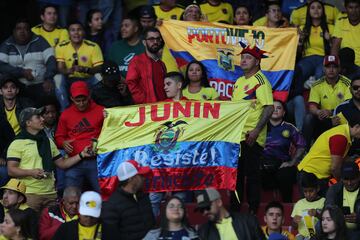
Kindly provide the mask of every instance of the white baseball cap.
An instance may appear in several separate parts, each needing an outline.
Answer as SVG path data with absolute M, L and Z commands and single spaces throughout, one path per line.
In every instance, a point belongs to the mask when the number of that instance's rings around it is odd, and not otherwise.
M 134 160 L 128 160 L 124 162 L 123 162 L 118 166 L 117 171 L 117 175 L 120 181 L 124 181 L 138 174 L 141 175 L 145 175 L 150 173 L 151 171 L 150 167 L 146 166 L 140 166 L 140 164 Z
M 80 198 L 80 204 L 79 211 L 80 215 L 89 216 L 93 217 L 98 218 L 100 217 L 101 211 L 102 200 L 100 194 L 96 192 L 92 191 L 87 191 L 82 194 Z

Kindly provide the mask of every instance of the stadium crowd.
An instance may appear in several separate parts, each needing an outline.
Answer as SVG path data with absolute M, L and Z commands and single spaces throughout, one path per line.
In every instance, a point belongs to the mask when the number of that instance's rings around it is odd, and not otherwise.
M 36 8 L 40 14 L 40 23 L 35 25 L 24 16 L 11 23 L 13 32 L 0 46 L 0 239 L 67 239 L 181 240 L 190 239 L 213 240 L 253 239 L 324 240 L 328 239 L 349 240 L 360 240 L 360 0 L 281 0 L 248 1 L 196 0 L 125 1 L 119 0 L 37 0 Z M 212 188 L 202 190 L 167 193 L 144 192 L 143 185 L 150 168 L 130 159 L 124 159 L 117 169 L 118 186 L 108 200 L 102 201 L 98 179 L 96 152 L 96 141 L 102 129 L 105 108 L 181 100 L 210 101 L 222 99 L 216 90 L 210 86 L 206 68 L 200 60 L 189 61 L 185 71 L 179 69 L 158 28 L 168 19 L 187 21 L 216 22 L 240 26 L 261 26 L 269 28 L 297 28 L 299 39 L 293 78 L 287 102 L 273 98 L 272 87 L 260 67 L 264 54 L 255 46 L 244 46 L 239 58 L 243 73 L 234 84 L 231 101 L 248 101 L 253 103 L 241 137 L 241 155 L 238 162 L 236 191 L 226 198 L 223 191 Z M 261 193 L 270 189 L 280 193 L 280 201 L 266 202 L 263 216 L 259 216 L 259 209 L 263 203 Z M 208 222 L 195 226 L 188 223 L 188 217 L 193 215 L 187 205 L 196 202 L 195 210 L 207 218 Z M 286 212 L 283 204 L 291 204 L 290 223 L 285 226 Z M 298 186 L 299 196 L 295 199 L 293 192 Z

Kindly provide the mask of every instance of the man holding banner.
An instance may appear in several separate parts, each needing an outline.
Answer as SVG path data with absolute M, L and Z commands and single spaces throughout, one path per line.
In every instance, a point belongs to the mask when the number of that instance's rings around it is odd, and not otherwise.
M 235 83 L 232 97 L 232 101 L 244 100 L 252 103 L 249 115 L 242 132 L 241 141 L 241 154 L 238 164 L 236 192 L 240 194 L 240 198 L 243 198 L 244 177 L 247 176 L 246 189 L 250 213 L 256 214 L 260 201 L 261 184 L 260 183 L 261 178 L 260 171 L 260 159 L 259 154 L 262 153 L 266 138 L 266 125 L 274 111 L 273 104 L 272 88 L 266 77 L 260 70 L 260 64 L 261 58 L 265 58 L 264 51 L 260 50 L 257 46 L 246 46 L 241 43 L 243 47 L 241 54 L 241 60 L 240 65 L 245 75 L 241 77 Z M 240 205 L 236 196 L 232 195 L 232 208 L 235 210 L 240 210 Z

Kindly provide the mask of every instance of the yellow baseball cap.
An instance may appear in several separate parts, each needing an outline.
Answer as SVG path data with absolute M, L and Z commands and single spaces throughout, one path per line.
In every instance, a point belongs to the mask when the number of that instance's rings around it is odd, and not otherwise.
M 1 189 L 6 189 L 15 191 L 23 195 L 26 201 L 25 191 L 26 193 L 26 185 L 21 181 L 17 179 L 13 178 L 9 180 L 5 186 L 1 187 Z

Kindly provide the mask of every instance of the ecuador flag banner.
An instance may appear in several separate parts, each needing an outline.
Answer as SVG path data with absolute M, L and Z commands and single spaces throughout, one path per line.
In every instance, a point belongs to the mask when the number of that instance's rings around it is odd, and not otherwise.
M 247 26 L 237 26 L 218 23 L 192 22 L 169 20 L 162 23 L 160 30 L 166 44 L 163 55 L 163 59 L 169 71 L 175 70 L 171 63 L 176 64 L 176 68 L 185 73 L 186 64 L 195 59 L 206 65 L 208 78 L 211 86 L 215 88 L 223 99 L 227 99 L 231 97 L 233 85 L 239 77 L 243 75 L 240 65 L 240 54 L 242 48 L 239 41 L 251 46 L 255 45 L 259 48 L 267 52 L 268 58 L 261 59 L 261 69 L 272 85 L 275 98 L 286 101 L 294 72 L 296 53 L 298 42 L 298 36 L 296 28 L 274 28 Z
M 182 101 L 180 102 L 163 102 L 146 105 L 138 105 L 106 109 L 106 116 L 98 143 L 98 171 L 100 184 L 104 198 L 108 197 L 114 191 L 118 181 L 117 176 L 117 168 L 121 162 L 132 159 L 145 166 L 149 166 L 152 170 L 152 174 L 146 177 L 145 190 L 162 192 L 167 191 L 190 190 L 202 189 L 210 186 L 220 189 L 235 189 L 238 158 L 240 150 L 240 139 L 243 127 L 247 118 L 250 104 L 242 102 L 224 102 L 218 101 L 210 102 Z

